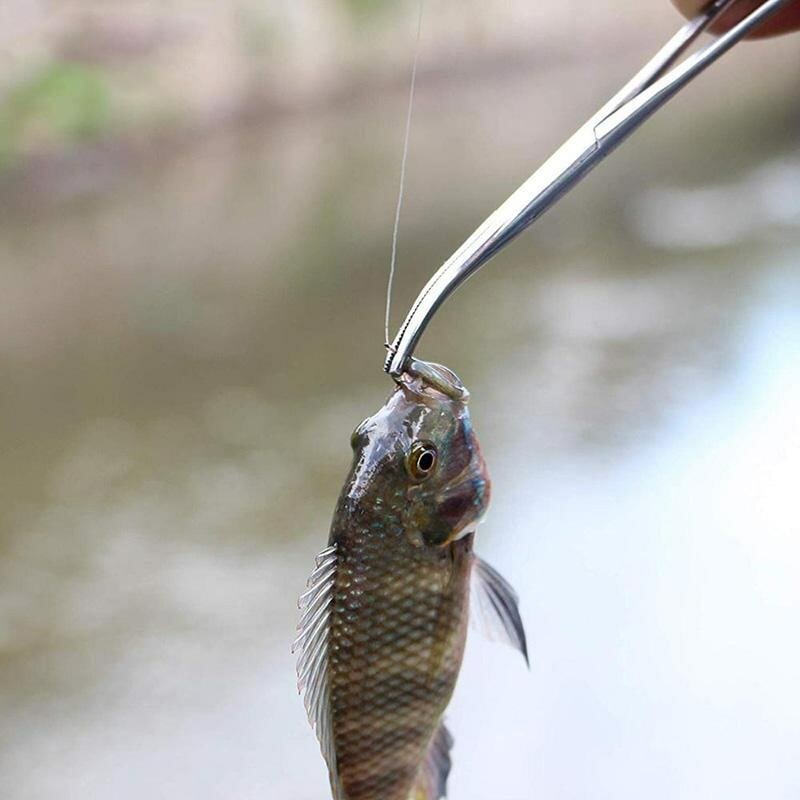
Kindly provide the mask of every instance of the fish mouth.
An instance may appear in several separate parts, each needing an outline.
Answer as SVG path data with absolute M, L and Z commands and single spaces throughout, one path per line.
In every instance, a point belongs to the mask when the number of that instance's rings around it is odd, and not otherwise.
M 463 383 L 453 371 L 443 365 L 411 358 L 407 368 L 397 381 L 420 393 L 424 393 L 424 389 L 433 389 L 444 395 L 450 399 L 466 403 L 470 395 Z

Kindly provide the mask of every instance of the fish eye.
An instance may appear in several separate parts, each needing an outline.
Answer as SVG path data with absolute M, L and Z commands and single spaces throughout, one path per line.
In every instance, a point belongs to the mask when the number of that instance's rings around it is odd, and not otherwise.
M 407 468 L 413 479 L 422 480 L 432 473 L 437 463 L 438 455 L 436 448 L 432 443 L 428 442 L 418 441 L 413 444 L 407 459 Z

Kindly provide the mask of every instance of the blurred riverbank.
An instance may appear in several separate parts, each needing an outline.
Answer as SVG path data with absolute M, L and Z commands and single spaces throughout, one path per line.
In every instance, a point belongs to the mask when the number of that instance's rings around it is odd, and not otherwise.
M 326 117 L 389 105 L 405 94 L 413 51 L 418 3 L 375 0 L 284 0 L 267 4 L 248 0 L 215 6 L 191 0 L 165 6 L 147 0 L 126 6 L 86 0 L 56 7 L 14 0 L 3 8 L 0 35 L 0 204 L 41 203 L 102 190 L 121 176 L 176 156 L 194 143 L 235 128 L 303 126 L 309 117 Z M 682 23 L 667 1 L 631 5 L 623 1 L 534 3 L 519 0 L 496 7 L 482 3 L 447 0 L 426 7 L 420 57 L 420 91 L 443 96 L 473 92 L 476 87 L 529 81 L 531 105 L 540 107 L 540 124 L 564 134 L 590 112 Z M 717 81 L 717 86 L 736 86 L 737 102 L 746 103 L 749 94 L 764 91 L 764 81 L 754 77 L 756 66 L 770 71 L 769 90 L 779 94 L 794 81 L 784 46 L 744 47 L 736 82 Z M 573 107 L 579 112 L 574 118 L 560 113 Z M 709 81 L 704 93 L 715 96 Z

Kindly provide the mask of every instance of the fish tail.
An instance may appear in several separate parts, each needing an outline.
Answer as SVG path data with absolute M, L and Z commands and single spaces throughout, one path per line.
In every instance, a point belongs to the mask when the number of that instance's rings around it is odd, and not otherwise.
M 430 742 L 427 752 L 412 790 L 409 796 L 409 800 L 439 800 L 446 797 L 447 789 L 447 781 L 451 768 L 451 758 L 450 754 L 453 744 L 453 738 L 445 724 L 441 722 Z

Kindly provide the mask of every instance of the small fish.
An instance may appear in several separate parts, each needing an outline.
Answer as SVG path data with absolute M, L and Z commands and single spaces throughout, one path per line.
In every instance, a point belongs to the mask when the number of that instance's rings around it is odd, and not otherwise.
M 498 573 L 473 553 L 474 531 L 488 507 L 491 483 L 467 410 L 468 393 L 454 373 L 439 365 L 414 360 L 379 413 L 363 421 L 352 434 L 353 463 L 335 509 L 328 546 L 320 553 L 300 604 L 298 684 L 328 767 L 334 800 L 437 800 L 445 796 L 453 739 L 442 721 L 461 666 L 469 616 L 470 588 L 487 627 L 517 648 L 527 660 L 526 640 L 514 590 Z

